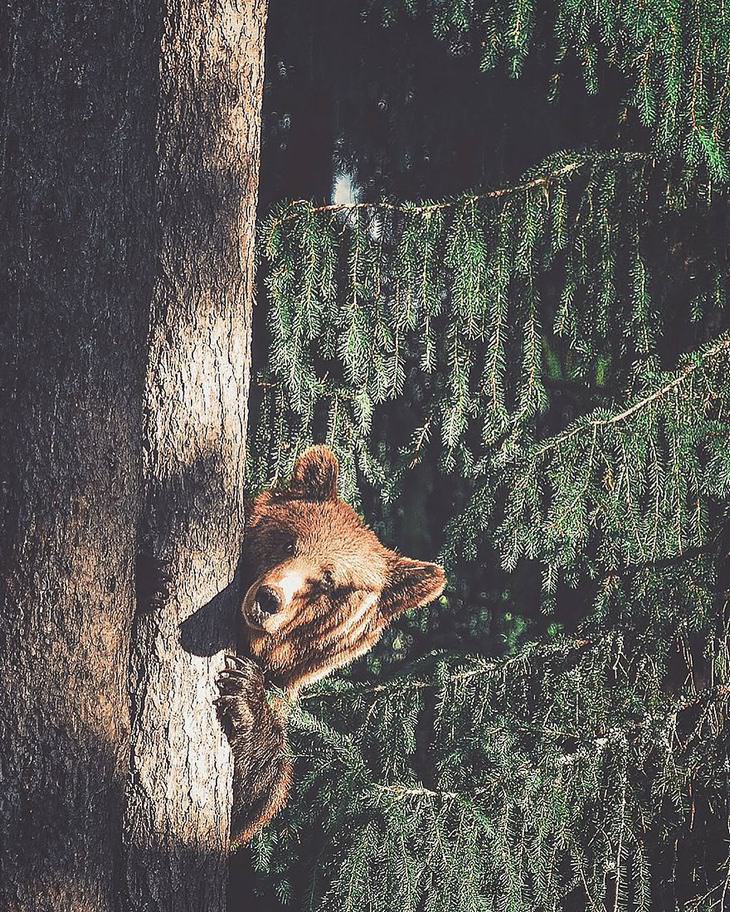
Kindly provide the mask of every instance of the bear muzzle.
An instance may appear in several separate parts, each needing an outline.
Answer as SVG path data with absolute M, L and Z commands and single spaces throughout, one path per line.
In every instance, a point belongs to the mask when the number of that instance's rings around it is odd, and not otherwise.
M 260 576 L 249 589 L 243 601 L 242 611 L 244 619 L 249 627 L 269 633 L 274 633 L 290 618 L 307 587 L 307 576 L 304 568 L 292 560 Z

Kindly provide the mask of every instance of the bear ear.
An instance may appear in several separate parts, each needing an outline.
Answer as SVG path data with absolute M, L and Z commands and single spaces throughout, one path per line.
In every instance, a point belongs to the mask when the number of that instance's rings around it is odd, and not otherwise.
M 256 494 L 245 494 L 244 499 L 244 504 L 246 523 L 247 529 L 268 513 L 271 507 L 273 497 L 271 491 L 263 491 Z
M 334 453 L 327 446 L 319 445 L 310 448 L 301 455 L 295 463 L 289 487 L 290 494 L 309 500 L 320 501 L 333 500 L 337 498 L 338 469 L 338 462 Z
M 444 590 L 446 583 L 445 571 L 437 564 L 418 561 L 396 556 L 397 560 L 392 568 L 388 581 L 380 599 L 380 610 L 384 617 L 388 620 L 401 613 L 426 604 L 436 599 Z

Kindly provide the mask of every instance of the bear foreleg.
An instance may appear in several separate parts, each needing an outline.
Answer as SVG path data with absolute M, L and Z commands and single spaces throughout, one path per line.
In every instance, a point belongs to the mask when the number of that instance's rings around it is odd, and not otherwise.
M 230 845 L 232 851 L 249 842 L 253 835 L 269 822 L 286 803 L 291 780 L 292 767 L 284 720 L 276 715 L 266 698 L 263 671 L 252 659 L 226 655 L 227 667 L 220 673 L 216 682 L 221 694 L 216 702 L 219 716 L 230 743 L 234 761 L 233 798 Z

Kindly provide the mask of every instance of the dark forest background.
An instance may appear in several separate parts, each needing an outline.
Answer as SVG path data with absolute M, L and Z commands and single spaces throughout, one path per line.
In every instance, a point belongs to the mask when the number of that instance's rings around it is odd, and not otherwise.
M 346 468 L 344 492 L 384 541 L 410 555 L 445 562 L 450 584 L 440 601 L 401 620 L 371 654 L 308 696 L 294 720 L 298 783 L 290 806 L 235 864 L 233 892 L 277 909 L 614 909 L 723 909 L 728 883 L 727 580 L 727 402 L 723 368 L 708 365 L 725 357 L 728 205 L 721 157 L 700 161 L 691 143 L 657 138 L 668 97 L 646 97 L 660 67 L 640 67 L 661 47 L 668 21 L 718 65 L 727 42 L 711 4 L 662 11 L 621 8 L 622 37 L 609 52 L 591 25 L 557 37 L 556 16 L 572 18 L 571 4 L 459 4 L 272 0 L 267 31 L 259 213 L 262 251 L 254 322 L 249 465 L 252 489 L 281 480 L 297 451 L 310 440 L 332 442 Z M 349 432 L 333 424 L 332 403 L 358 386 L 336 341 L 347 329 L 348 264 L 358 243 L 372 253 L 383 231 L 390 277 L 412 272 L 420 254 L 404 265 L 399 239 L 431 201 L 448 213 L 433 270 L 444 274 L 435 371 L 419 368 L 421 326 L 409 325 L 399 392 L 377 400 L 371 418 L 361 420 L 356 400 Z M 469 415 L 453 439 L 428 427 L 436 411 L 446 423 L 460 360 L 450 352 L 458 279 L 469 272 L 469 255 L 490 257 L 504 239 L 515 315 L 539 308 L 538 366 L 542 399 L 480 433 L 479 359 L 470 362 L 464 387 Z M 321 334 L 303 331 L 307 251 L 321 251 L 312 275 L 323 275 L 326 230 L 337 236 L 336 294 L 320 306 Z M 378 353 L 371 320 L 399 321 L 387 285 L 368 284 L 373 258 L 362 273 L 361 360 Z M 517 391 L 527 382 L 516 365 L 528 321 L 510 325 L 505 383 Z M 524 48 L 484 61 L 525 8 L 531 18 Z M 312 368 L 323 393 L 307 413 L 290 373 Z M 491 193 L 496 202 L 481 212 L 486 247 L 457 220 Z M 557 242 L 539 219 L 543 185 L 546 208 L 569 240 Z M 724 90 L 721 78 L 704 99 L 722 125 Z M 560 177 L 587 164 L 590 176 L 562 186 Z M 561 312 L 576 315 L 571 332 L 558 329 Z M 684 110 L 680 128 L 701 129 Z M 499 250 L 486 272 L 499 276 Z M 605 467 L 593 463 L 597 438 Z M 306 342 L 289 361 L 285 347 Z M 579 2 L 575 21 L 591 19 Z M 557 456 L 541 465 L 541 447 Z
M 577 61 L 568 61 L 558 95 L 551 100 L 553 66 L 549 50 L 529 58 L 520 80 L 501 69 L 482 74 L 477 54 L 436 38 L 429 14 L 385 16 L 381 6 L 342 0 L 327 0 L 309 5 L 279 0 L 270 5 L 266 44 L 266 78 L 263 103 L 259 217 L 262 222 L 273 206 L 284 200 L 309 199 L 316 205 L 353 201 L 437 199 L 507 185 L 548 156 L 562 150 L 631 148 L 646 138 L 635 116 L 620 119 L 623 84 L 613 68 L 603 68 L 600 95 L 588 95 Z M 443 644 L 467 650 L 501 651 L 525 630 L 525 618 L 545 629 L 553 622 L 540 612 L 539 568 L 523 565 L 516 580 L 502 574 L 491 548 L 451 577 L 451 605 L 457 592 L 468 604 L 469 622 L 454 623 L 453 613 L 438 632 L 430 623 L 424 651 Z M 436 472 L 437 453 L 409 472 L 394 504 L 383 504 L 378 491 L 365 483 L 360 487 L 366 519 L 384 538 L 404 552 L 434 557 L 443 548 L 447 521 L 466 501 L 474 486 L 452 477 L 446 485 Z M 400 444 L 411 411 L 419 409 L 420 389 L 411 387 L 399 402 L 382 408 L 376 432 Z M 260 380 L 270 360 L 266 292 L 261 286 L 253 331 L 253 363 Z M 563 425 L 572 405 L 569 398 L 555 418 L 555 427 Z M 476 607 L 481 617 L 475 637 L 466 639 Z M 257 465 L 256 484 L 267 482 L 266 472 Z M 392 655 L 392 641 L 380 648 L 384 658 Z M 256 381 L 251 398 L 256 403 Z

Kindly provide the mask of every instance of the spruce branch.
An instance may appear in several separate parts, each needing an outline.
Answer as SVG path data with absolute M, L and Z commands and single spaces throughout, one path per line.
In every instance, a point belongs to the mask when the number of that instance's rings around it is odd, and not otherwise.
M 730 13 L 722 0 L 699 0 L 690 4 L 651 0 L 643 4 L 610 4 L 593 0 L 560 0 L 546 11 L 534 0 L 494 4 L 427 0 L 418 10 L 432 19 L 434 34 L 454 50 L 472 50 L 482 70 L 491 70 L 501 62 L 513 78 L 519 77 L 528 56 L 544 53 L 545 47 L 554 46 L 551 98 L 555 96 L 568 57 L 580 62 L 587 93 L 597 93 L 604 63 L 620 72 L 627 89 L 620 118 L 624 119 L 631 108 L 649 131 L 657 154 L 667 160 L 678 159 L 693 178 L 702 170 L 714 181 L 728 181 L 727 153 L 730 124 L 727 90 L 730 65 Z M 416 16 L 416 4 L 399 0 L 374 0 L 371 6 L 388 10 L 390 20 L 404 13 Z
M 547 586 L 554 587 L 558 572 L 572 569 L 586 553 L 603 541 L 609 555 L 612 541 L 622 541 L 622 553 L 593 571 L 620 574 L 623 568 L 650 563 L 658 569 L 660 563 L 704 547 L 713 534 L 708 524 L 708 504 L 722 499 L 725 457 L 721 442 L 727 435 L 727 412 L 730 405 L 730 334 L 725 333 L 698 351 L 684 357 L 682 366 L 673 372 L 648 374 L 644 381 L 647 388 L 629 405 L 613 413 L 603 408 L 580 418 L 560 433 L 507 454 L 504 479 L 507 498 L 504 518 L 499 530 L 504 567 L 513 568 L 522 556 L 538 557 L 546 567 Z
M 723 358 L 730 356 L 730 335 L 724 334 L 689 361 L 686 366 L 678 371 L 674 377 L 647 395 L 640 398 L 630 406 L 614 415 L 579 421 L 571 428 L 536 447 L 534 454 L 535 458 L 539 458 L 562 445 L 577 435 L 589 430 L 595 434 L 596 429 L 618 424 L 665 397 L 690 380 L 695 372 L 717 361 L 716 370 L 721 364 Z
M 487 200 L 498 200 L 505 197 L 516 196 L 538 188 L 548 188 L 559 180 L 587 167 L 609 164 L 652 164 L 654 160 L 651 154 L 642 152 L 626 152 L 616 151 L 607 153 L 574 154 L 568 163 L 514 184 L 479 193 L 467 194 L 456 198 L 434 202 L 400 202 L 392 203 L 387 201 L 328 204 L 316 206 L 306 199 L 294 200 L 285 204 L 283 213 L 275 216 L 261 228 L 267 234 L 273 232 L 286 222 L 300 216 L 303 211 L 309 214 L 356 214 L 361 211 L 375 212 L 380 211 L 394 212 L 411 215 L 418 214 L 428 217 L 431 213 L 461 205 Z

